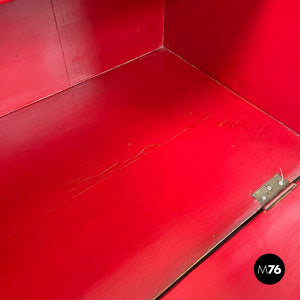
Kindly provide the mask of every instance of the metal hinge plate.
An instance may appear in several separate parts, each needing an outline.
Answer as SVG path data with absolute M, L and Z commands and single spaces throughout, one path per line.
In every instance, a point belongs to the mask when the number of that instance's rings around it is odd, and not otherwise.
M 263 206 L 272 200 L 290 185 L 290 183 L 278 174 L 277 174 L 267 182 L 254 193 L 251 195 Z

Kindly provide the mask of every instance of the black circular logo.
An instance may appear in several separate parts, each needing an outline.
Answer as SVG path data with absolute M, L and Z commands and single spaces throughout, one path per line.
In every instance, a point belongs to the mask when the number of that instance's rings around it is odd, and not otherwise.
M 284 275 L 285 271 L 285 267 L 283 262 L 279 256 L 272 254 L 266 254 L 261 256 L 260 256 L 255 263 L 254 268 L 254 273 L 257 279 L 261 282 L 265 284 L 271 285 L 276 283 L 280 281 Z

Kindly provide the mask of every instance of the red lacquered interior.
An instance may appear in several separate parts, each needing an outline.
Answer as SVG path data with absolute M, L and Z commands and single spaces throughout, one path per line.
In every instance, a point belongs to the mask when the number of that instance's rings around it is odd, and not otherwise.
M 208 1 L 190 0 L 166 0 L 165 33 L 165 45 L 213 77 L 296 131 L 300 133 L 300 92 L 299 85 L 300 77 L 299 73 L 300 65 L 300 28 L 299 24 L 300 4 L 298 0 L 283 1 L 279 0 L 246 0 L 242 1 L 236 0 L 212 0 Z
M 177 286 L 168 294 L 163 299 L 169 300 L 174 299 L 230 299 L 298 299 L 300 294 L 299 280 L 300 276 L 299 245 L 300 233 L 299 229 L 300 223 L 300 204 L 299 200 L 300 194 L 300 190 L 298 187 L 292 194 L 288 195 L 286 199 L 270 210 L 260 215 L 207 260 L 189 275 Z M 258 281 L 254 275 L 253 269 L 256 261 L 260 256 L 269 253 L 274 253 L 282 259 L 285 265 L 285 275 L 279 282 L 273 285 L 266 285 Z
M 163 12 L 163 0 L 124 0 L 102 1 L 94 0 L 90 1 L 74 0 L 16 0 L 0 6 L 0 64 L 1 68 L 0 77 L 1 90 L 0 99 L 0 115 L 2 115 L 80 82 L 161 46 L 162 42 Z
M 153 298 L 220 240 L 260 207 L 250 196 L 264 181 L 282 168 L 286 178 L 295 178 L 294 168 L 300 161 L 300 139 L 295 134 L 208 78 L 202 73 L 167 51 L 162 49 L 50 98 L 0 119 L 1 143 L 1 237 L 1 298 L 8 299 L 76 299 L 80 294 L 83 299 L 101 298 L 108 299 L 130 299 Z
M 153 299 L 228 234 L 259 209 L 261 205 L 250 195 L 281 169 L 285 178 L 293 181 L 300 173 L 300 136 L 272 117 L 299 131 L 299 92 L 295 85 L 298 79 L 296 51 L 299 47 L 296 24 L 297 4 L 291 1 L 284 6 L 281 2 L 236 2 L 207 1 L 117 0 L 112 1 L 62 0 L 17 0 L 0 5 L 0 142 L 0 299 Z M 203 73 L 202 69 L 234 90 L 229 90 Z M 260 110 L 234 93 L 239 93 L 264 110 Z M 238 276 L 231 275 L 228 268 L 229 280 L 238 281 Z M 188 295 L 207 294 L 206 290 L 193 292 Z M 293 272 L 291 282 L 298 289 Z M 207 271 L 208 281 L 215 278 Z M 280 15 L 285 22 L 277 22 Z M 227 265 L 226 256 L 221 263 Z

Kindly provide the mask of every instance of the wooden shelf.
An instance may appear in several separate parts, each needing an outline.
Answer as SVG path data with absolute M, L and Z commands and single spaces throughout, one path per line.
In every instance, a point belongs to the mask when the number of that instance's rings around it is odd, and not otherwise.
M 291 131 L 224 88 L 199 71 L 165 49 L 160 49 L 143 57 L 39 102 L 8 115 L 0 119 L 0 166 L 1 205 L 0 209 L 1 299 L 67 299 L 100 297 L 104 299 L 118 299 L 125 295 L 132 299 L 153 298 L 214 245 L 261 206 L 249 195 L 281 169 L 287 179 L 294 179 L 300 160 L 300 138 Z

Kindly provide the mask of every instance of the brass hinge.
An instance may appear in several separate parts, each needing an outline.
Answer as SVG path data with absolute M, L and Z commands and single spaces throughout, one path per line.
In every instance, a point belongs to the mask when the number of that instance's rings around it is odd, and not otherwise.
M 282 177 L 278 174 L 277 174 L 262 186 L 254 193 L 252 195 L 262 206 L 264 209 L 269 210 L 286 196 L 297 186 L 295 183 L 291 183 Z

